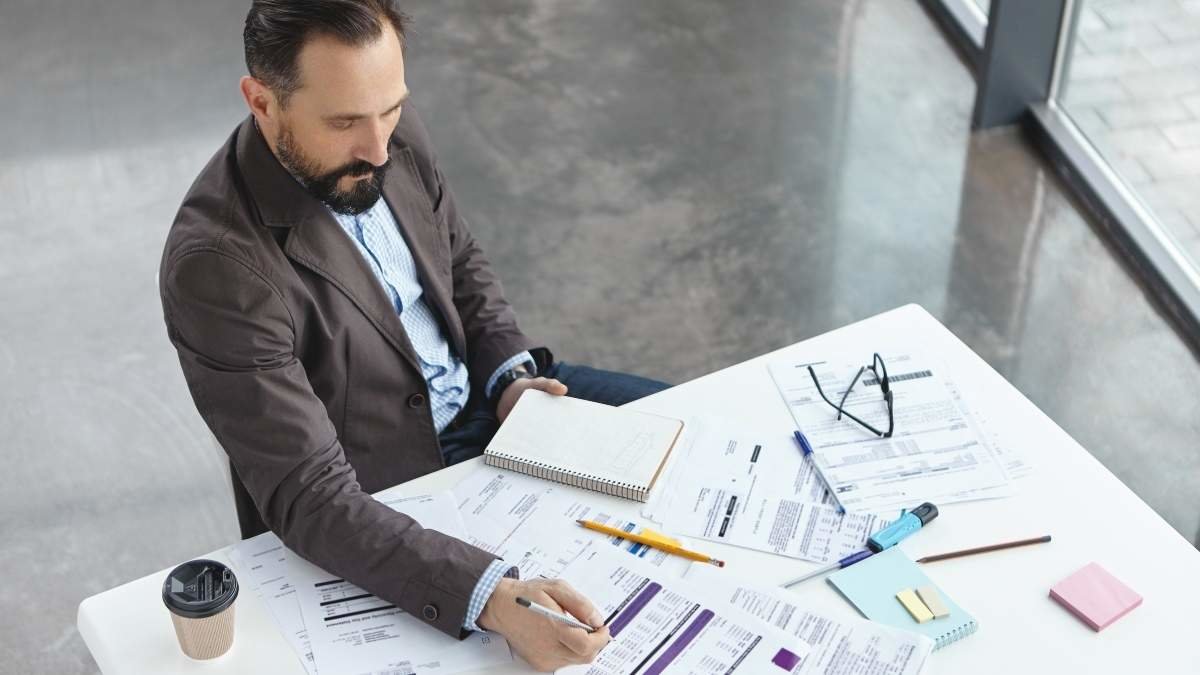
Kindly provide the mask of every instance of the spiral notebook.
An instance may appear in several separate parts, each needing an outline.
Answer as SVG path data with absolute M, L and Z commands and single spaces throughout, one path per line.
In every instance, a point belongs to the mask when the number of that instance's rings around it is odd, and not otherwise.
M 526 390 L 484 451 L 484 457 L 487 464 L 537 477 L 620 497 L 645 502 L 682 432 L 683 421 L 671 418 L 562 396 L 555 396 L 536 390 Z
M 830 575 L 828 580 L 864 617 L 887 625 L 923 634 L 935 640 L 935 650 L 961 639 L 977 630 L 977 621 L 959 606 L 939 587 L 938 592 L 950 611 L 948 616 L 918 624 L 895 596 L 901 591 L 932 585 L 936 587 L 913 561 L 897 548 L 892 548 Z

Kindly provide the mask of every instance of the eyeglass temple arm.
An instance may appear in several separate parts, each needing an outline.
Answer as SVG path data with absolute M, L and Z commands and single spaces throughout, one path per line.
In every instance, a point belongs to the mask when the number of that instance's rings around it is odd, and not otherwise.
M 841 414 L 845 414 L 845 416 L 863 426 L 873 433 L 882 437 L 884 434 L 868 423 L 860 419 L 851 413 L 843 410 L 832 402 L 824 393 L 815 374 L 815 372 L 810 365 L 808 368 L 810 375 L 813 380 L 819 395 L 827 404 L 839 411 L 839 420 Z
M 824 393 L 814 371 L 810 365 L 808 368 L 810 375 L 813 380 L 819 395 L 827 404 L 839 411 L 838 420 L 842 414 L 861 425 L 878 436 L 883 437 L 886 435 L 870 424 L 860 419 L 851 413 L 843 410 L 832 402 Z
M 843 412 L 844 403 L 850 392 L 858 381 L 865 369 L 865 366 L 860 368 L 850 384 L 846 389 L 839 403 L 836 407 L 838 411 L 837 419 L 840 420 Z

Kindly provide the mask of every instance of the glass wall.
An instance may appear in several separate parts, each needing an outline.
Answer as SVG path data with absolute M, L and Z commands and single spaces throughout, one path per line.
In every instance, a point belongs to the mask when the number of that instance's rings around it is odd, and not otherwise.
M 921 0 L 977 69 L 976 80 L 979 86 L 974 124 L 985 127 L 1025 122 L 1033 136 L 1096 212 L 1104 228 L 1113 228 L 1119 249 L 1126 253 L 1162 306 L 1192 337 L 1200 336 L 1200 0 Z M 1057 28 L 1037 22 L 1060 22 Z
M 1060 72 L 1058 104 L 1083 133 L 1101 156 L 1143 204 L 1194 269 L 1200 270 L 1200 31 L 1200 3 L 1195 0 L 1077 0 L 1075 34 Z

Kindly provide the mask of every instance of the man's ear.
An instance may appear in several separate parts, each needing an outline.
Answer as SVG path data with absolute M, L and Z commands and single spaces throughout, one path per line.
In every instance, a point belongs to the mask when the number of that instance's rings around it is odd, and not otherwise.
M 278 103 L 273 91 L 263 83 L 251 76 L 247 75 L 242 77 L 239 83 L 241 92 L 251 112 L 259 122 L 260 126 L 273 126 L 278 113 Z

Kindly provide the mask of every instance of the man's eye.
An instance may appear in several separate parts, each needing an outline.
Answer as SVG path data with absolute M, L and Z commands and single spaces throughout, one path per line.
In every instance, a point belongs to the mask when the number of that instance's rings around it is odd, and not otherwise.
M 353 121 L 331 121 L 329 124 L 332 129 L 339 130 L 347 130 L 352 127 Z

